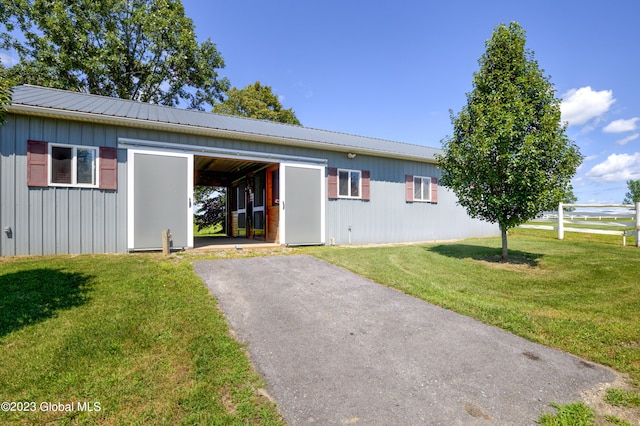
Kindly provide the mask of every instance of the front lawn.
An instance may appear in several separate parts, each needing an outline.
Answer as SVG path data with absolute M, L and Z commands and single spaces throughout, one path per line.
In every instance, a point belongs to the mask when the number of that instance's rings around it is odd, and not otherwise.
M 228 334 L 228 327 L 213 298 L 192 270 L 191 262 L 175 256 L 164 258 L 157 254 L 78 256 L 0 259 L 0 393 L 3 401 L 13 401 L 15 411 L 0 410 L 0 423 L 65 424 L 283 424 L 275 406 L 261 392 L 263 384 L 252 368 L 243 348 Z
M 450 243 L 367 248 L 327 247 L 311 249 L 310 253 L 375 281 L 398 289 L 411 295 L 513 332 L 530 340 L 552 346 L 630 374 L 635 384 L 640 386 L 640 249 L 612 244 L 609 240 L 572 236 L 563 242 L 555 239 L 552 234 L 522 229 L 510 230 L 509 245 L 510 263 L 504 264 L 499 261 L 500 238 L 468 240 Z

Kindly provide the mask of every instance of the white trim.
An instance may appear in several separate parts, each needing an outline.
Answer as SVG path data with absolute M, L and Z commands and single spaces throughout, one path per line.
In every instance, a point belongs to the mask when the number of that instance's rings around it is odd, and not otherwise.
M 348 169 L 344 169 L 338 168 L 337 173 L 338 197 L 340 199 L 362 199 L 362 170 Z M 358 173 L 359 177 L 358 186 L 358 196 L 348 195 L 340 195 L 340 171 L 344 172 L 348 172 L 348 179 L 347 186 L 349 194 L 351 194 L 351 173 Z
M 432 182 L 431 177 L 425 176 L 417 176 L 413 175 L 413 187 L 414 185 L 413 192 L 414 190 L 413 197 L 413 202 L 421 202 L 430 203 L 432 198 Z M 424 183 L 425 179 L 428 179 L 428 184 L 427 189 L 428 199 L 424 198 L 424 197 L 420 199 L 416 199 L 415 194 L 416 185 L 415 182 L 416 178 L 421 179 L 421 195 L 424 196 Z
M 321 213 L 321 244 L 326 244 L 326 215 L 325 206 L 326 190 L 325 167 L 321 166 L 297 163 L 280 163 L 279 170 L 279 190 L 280 194 L 279 211 L 279 237 L 281 245 L 287 245 L 285 220 L 286 210 L 286 194 L 285 190 L 286 186 L 286 177 L 285 168 L 289 166 L 293 167 L 319 169 L 320 171 L 320 191 Z
M 127 174 L 128 178 L 127 191 L 127 200 L 128 208 L 127 214 L 128 236 L 128 250 L 135 250 L 135 234 L 134 225 L 135 221 L 134 200 L 135 188 L 134 184 L 135 158 L 135 154 L 146 154 L 187 158 L 187 193 L 189 197 L 187 211 L 187 244 L 190 249 L 194 246 L 193 217 L 194 202 L 193 197 L 194 161 L 193 154 L 178 152 L 173 152 L 169 150 L 148 149 L 142 148 L 128 149 L 127 154 Z
M 99 147 L 88 145 L 79 145 L 58 143 L 48 142 L 47 144 L 48 154 L 47 184 L 51 187 L 62 187 L 85 188 L 99 188 L 100 174 L 99 155 Z M 71 183 L 60 183 L 52 182 L 52 172 L 53 166 L 52 149 L 56 147 L 69 148 L 72 150 L 71 165 Z M 95 184 L 77 183 L 77 155 L 78 149 L 94 150 L 95 154 L 93 166 L 94 166 L 94 174 Z
M 300 163 L 322 164 L 325 165 L 329 162 L 327 159 L 311 157 L 298 156 L 250 151 L 206 146 L 182 144 L 124 138 L 118 138 L 118 144 L 119 148 L 129 149 L 141 147 L 152 148 L 160 151 L 181 152 L 188 152 L 197 155 L 201 153 L 207 156 L 213 156 L 228 159 L 236 159 L 268 163 L 283 162 L 281 161 Z

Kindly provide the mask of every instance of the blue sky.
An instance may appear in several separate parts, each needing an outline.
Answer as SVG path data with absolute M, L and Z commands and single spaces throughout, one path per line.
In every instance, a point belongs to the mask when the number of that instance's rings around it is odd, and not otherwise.
M 563 100 L 563 118 L 569 122 L 568 134 L 578 145 L 586 158 L 574 179 L 574 191 L 580 202 L 620 203 L 624 197 L 627 179 L 640 179 L 640 3 L 635 0 L 596 2 L 565 0 L 527 2 L 521 1 L 437 1 L 416 0 L 396 1 L 276 0 L 268 2 L 261 0 L 214 2 L 207 0 L 184 0 L 185 11 L 194 21 L 199 39 L 211 38 L 225 59 L 226 67 L 221 73 L 238 89 L 256 81 L 271 86 L 285 107 L 292 108 L 304 126 L 431 146 L 441 147 L 441 140 L 452 133 L 449 110 L 457 113 L 466 102 L 465 94 L 471 90 L 472 75 L 478 68 L 478 60 L 485 51 L 485 42 L 499 23 L 519 22 L 527 33 L 527 45 Z
M 227 63 L 220 73 L 239 89 L 256 81 L 272 87 L 286 108 L 292 108 L 304 126 L 430 146 L 441 147 L 441 140 L 452 133 L 449 110 L 457 114 L 466 101 L 465 94 L 472 89 L 472 74 L 478 70 L 478 60 L 485 51 L 485 43 L 497 25 L 517 20 L 527 33 L 527 45 L 563 100 L 563 119 L 569 122 L 568 134 L 578 145 L 586 158 L 574 179 L 574 191 L 581 203 L 620 203 L 624 197 L 627 179 L 640 179 L 640 3 L 636 0 L 611 0 L 607 2 L 590 2 L 571 0 L 506 1 L 418 0 L 381 1 L 377 0 L 239 0 L 218 2 L 209 0 L 183 0 L 187 15 L 193 19 L 200 42 L 210 37 Z

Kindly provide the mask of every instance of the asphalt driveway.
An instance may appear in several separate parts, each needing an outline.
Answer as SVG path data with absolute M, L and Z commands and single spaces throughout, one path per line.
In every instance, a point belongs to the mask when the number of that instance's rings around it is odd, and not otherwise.
M 238 339 L 246 343 L 253 363 L 266 382 L 268 390 L 289 424 L 455 425 L 485 424 L 533 425 L 542 413 L 551 411 L 550 402 L 565 403 L 580 400 L 580 393 L 616 379 L 611 371 L 568 354 L 533 343 L 504 331 L 411 297 L 310 256 L 283 256 L 204 261 L 195 262 L 195 270 L 216 297 Z

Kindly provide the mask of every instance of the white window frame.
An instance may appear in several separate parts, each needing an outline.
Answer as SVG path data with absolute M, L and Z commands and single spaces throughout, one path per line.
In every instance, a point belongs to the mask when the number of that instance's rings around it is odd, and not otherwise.
M 338 169 L 337 174 L 338 198 L 347 199 L 362 199 L 362 170 L 342 169 Z M 340 172 L 348 172 L 348 182 L 347 180 L 348 195 L 340 195 Z M 351 195 L 351 173 L 357 173 L 359 177 L 358 182 L 358 195 L 356 196 Z
M 414 179 L 413 183 L 414 187 L 413 192 L 414 190 L 413 198 L 415 202 L 431 202 L 431 177 L 415 176 L 412 178 Z M 420 190 L 421 198 L 416 198 L 416 180 L 419 180 L 420 184 Z M 426 193 L 427 197 L 425 199 L 425 182 L 426 184 Z
M 56 187 L 72 187 L 95 188 L 99 188 L 99 169 L 99 148 L 94 146 L 75 145 L 52 143 L 48 143 L 48 185 Z M 57 183 L 52 181 L 53 175 L 53 163 L 52 152 L 53 148 L 72 148 L 71 169 L 71 183 Z M 77 155 L 78 149 L 94 150 L 94 166 L 94 183 L 90 184 L 77 182 Z

